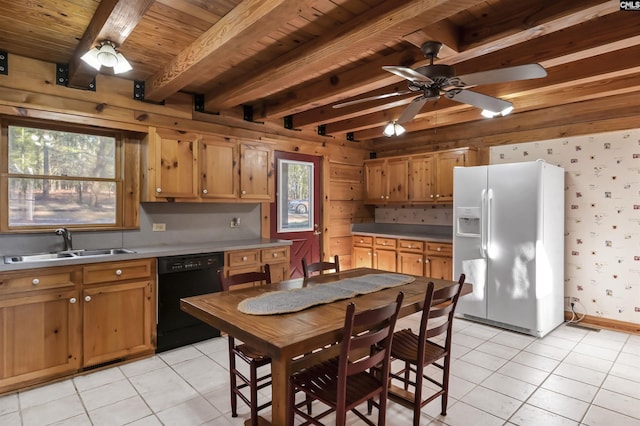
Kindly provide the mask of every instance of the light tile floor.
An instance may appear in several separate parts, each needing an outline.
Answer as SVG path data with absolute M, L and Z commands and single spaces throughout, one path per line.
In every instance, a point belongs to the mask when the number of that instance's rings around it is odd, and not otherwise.
M 611 426 L 640 425 L 640 336 L 604 330 L 598 332 L 564 325 L 540 339 L 458 319 L 454 323 L 453 353 L 455 358 L 451 371 L 451 391 L 447 416 L 440 416 L 440 399 L 422 409 L 421 424 L 458 426 L 497 425 L 602 425 Z M 248 409 L 240 402 L 240 416 L 232 419 L 229 406 L 226 338 L 216 338 L 121 366 L 99 371 L 37 388 L 0 397 L 0 426 L 69 425 L 241 425 L 248 416 Z M 388 407 L 387 425 L 406 425 L 411 423 L 411 415 L 407 409 L 391 402 Z M 416 327 L 420 315 L 400 319 L 397 328 Z M 355 415 L 348 424 L 361 424 Z M 269 409 L 260 413 L 270 419 Z

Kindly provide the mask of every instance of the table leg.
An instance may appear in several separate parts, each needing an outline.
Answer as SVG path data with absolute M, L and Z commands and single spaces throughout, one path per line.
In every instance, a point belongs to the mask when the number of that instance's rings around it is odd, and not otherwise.
M 286 416 L 288 392 L 288 378 L 291 373 L 291 360 L 286 358 L 279 358 L 281 359 L 272 358 L 271 368 L 272 374 L 272 425 L 286 425 Z

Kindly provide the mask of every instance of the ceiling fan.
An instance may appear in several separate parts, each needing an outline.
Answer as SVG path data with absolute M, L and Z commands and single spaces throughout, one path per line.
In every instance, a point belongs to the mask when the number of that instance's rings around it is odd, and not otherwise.
M 408 80 L 408 90 L 395 92 L 346 102 L 334 105 L 334 109 L 374 100 L 420 92 L 419 96 L 414 98 L 398 119 L 396 123 L 402 123 L 412 120 L 428 100 L 438 100 L 441 95 L 458 102 L 465 103 L 482 109 L 491 115 L 505 115 L 513 109 L 513 103 L 504 100 L 469 90 L 468 88 L 484 84 L 488 84 L 545 77 L 548 73 L 540 64 L 530 64 L 491 70 L 456 76 L 453 65 L 433 64 L 443 44 L 436 41 L 428 41 L 422 45 L 421 49 L 429 60 L 429 64 L 415 69 L 399 66 L 382 66 L 383 69 Z

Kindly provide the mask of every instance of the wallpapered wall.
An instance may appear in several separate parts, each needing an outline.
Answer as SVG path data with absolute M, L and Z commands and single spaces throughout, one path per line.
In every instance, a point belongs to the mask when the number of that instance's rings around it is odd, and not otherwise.
M 565 169 L 565 296 L 578 298 L 576 312 L 627 322 L 640 323 L 640 129 L 493 147 L 490 151 L 490 164 L 530 161 L 541 159 Z M 447 225 L 452 225 L 452 210 L 450 206 L 439 206 L 431 208 L 376 208 L 376 223 L 401 223 Z

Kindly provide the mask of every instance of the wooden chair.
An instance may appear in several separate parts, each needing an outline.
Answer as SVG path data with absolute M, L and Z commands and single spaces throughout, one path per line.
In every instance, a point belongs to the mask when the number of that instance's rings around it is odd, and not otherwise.
M 434 291 L 434 282 L 429 282 L 422 308 L 422 315 L 419 330 L 417 336 L 410 328 L 394 333 L 391 351 L 391 359 L 403 361 L 404 365 L 401 370 L 390 373 L 391 383 L 389 390 L 389 399 L 413 409 L 413 425 L 418 426 L 420 422 L 420 411 L 423 406 L 441 396 L 441 414 L 446 416 L 449 386 L 449 374 L 451 359 L 452 324 L 457 303 L 466 276 L 462 273 L 457 285 Z M 431 364 L 443 371 L 441 379 L 435 379 L 425 374 L 424 369 Z M 437 391 L 424 398 L 422 394 L 425 390 L 423 386 L 424 378 L 438 387 Z M 439 336 L 444 336 L 444 343 L 437 343 L 433 339 Z M 399 389 L 394 383 L 397 379 L 403 386 Z
M 390 349 L 394 326 L 404 297 L 401 291 L 394 302 L 355 314 L 355 303 L 350 303 L 347 308 L 343 334 L 337 348 L 340 355 L 323 362 L 312 365 L 293 374 L 289 379 L 289 400 L 287 406 L 287 425 L 293 426 L 295 414 L 304 418 L 306 423 L 321 424 L 318 420 L 335 411 L 335 425 L 344 426 L 347 412 L 352 411 L 367 424 L 385 426 L 388 379 L 390 365 Z M 304 406 L 308 406 L 311 400 L 318 400 L 329 407 L 314 417 L 300 409 Z M 373 423 L 355 407 L 368 401 L 368 413 L 371 414 L 371 405 L 378 407 L 378 422 Z M 300 402 L 295 402 L 297 392 L 304 392 L 306 399 Z M 375 367 L 379 368 L 383 376 L 371 370 Z M 374 396 L 378 396 L 378 402 L 373 401 Z
M 319 262 L 308 264 L 305 258 L 302 258 L 302 266 L 304 277 L 308 278 L 312 272 L 318 272 L 321 274 L 328 270 L 333 270 L 337 273 L 340 272 L 338 255 L 334 255 L 334 262 L 321 261 Z
M 270 400 L 258 406 L 257 391 L 271 384 L 271 372 L 258 376 L 258 368 L 271 364 L 271 359 L 257 350 L 245 344 L 237 344 L 232 336 L 228 334 L 230 389 L 232 417 L 237 417 L 237 398 L 242 399 L 250 408 L 252 426 L 258 426 L 258 412 L 272 404 Z M 264 264 L 264 272 L 251 272 L 238 274 L 224 278 L 223 270 L 219 270 L 218 274 L 223 292 L 227 291 L 233 286 L 255 282 L 263 282 L 271 285 L 271 276 L 269 264 Z M 248 363 L 250 374 L 248 378 L 236 368 L 236 358 Z M 249 396 L 245 395 L 242 390 L 249 387 Z

